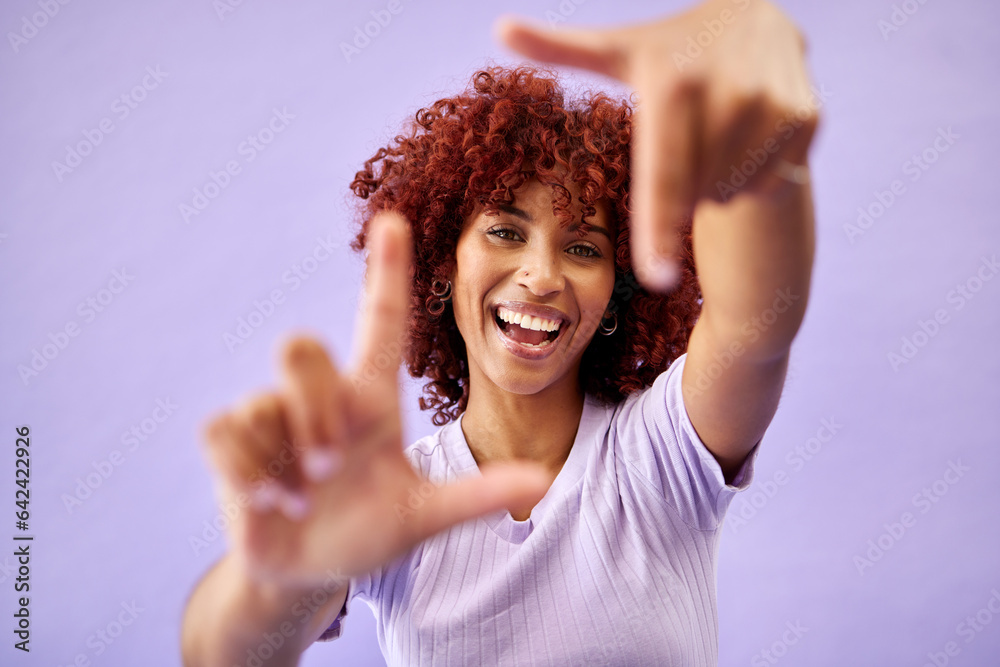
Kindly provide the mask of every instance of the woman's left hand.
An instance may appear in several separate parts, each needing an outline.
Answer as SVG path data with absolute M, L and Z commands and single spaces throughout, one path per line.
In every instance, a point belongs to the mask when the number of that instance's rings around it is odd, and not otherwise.
M 737 192 L 765 198 L 782 198 L 790 188 L 803 188 L 808 181 L 807 152 L 819 121 L 818 103 L 809 83 L 804 60 L 805 43 L 798 29 L 782 11 L 766 0 L 708 0 L 684 13 L 648 23 L 608 29 L 551 29 L 532 27 L 505 16 L 497 24 L 498 37 L 511 49 L 536 60 L 584 68 L 616 78 L 630 85 L 638 94 L 633 140 L 631 249 L 635 274 L 648 289 L 662 290 L 674 285 L 678 274 L 674 258 L 679 224 L 691 216 L 698 201 L 707 198 L 724 203 Z

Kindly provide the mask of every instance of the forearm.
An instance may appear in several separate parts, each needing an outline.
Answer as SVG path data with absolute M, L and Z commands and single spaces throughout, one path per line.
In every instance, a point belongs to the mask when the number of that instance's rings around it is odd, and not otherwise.
M 257 585 L 248 578 L 231 554 L 227 554 L 198 584 L 187 605 L 184 615 L 181 640 L 183 660 L 186 667 L 207 667 L 219 665 L 244 665 L 253 654 L 260 660 L 260 664 L 272 666 L 293 666 L 298 664 L 300 655 L 312 642 L 316 621 L 323 621 L 309 612 L 309 591 L 282 590 L 275 587 Z M 346 586 L 337 586 L 329 597 L 329 602 L 315 612 L 320 616 L 334 605 L 339 612 L 346 593 Z
M 813 204 L 810 186 L 789 185 L 771 197 L 743 192 L 725 203 L 703 200 L 695 210 L 694 239 L 695 262 L 704 299 L 700 324 L 722 348 L 738 342 L 743 347 L 739 357 L 750 363 L 771 361 L 786 355 L 804 316 L 808 299 L 815 245 Z

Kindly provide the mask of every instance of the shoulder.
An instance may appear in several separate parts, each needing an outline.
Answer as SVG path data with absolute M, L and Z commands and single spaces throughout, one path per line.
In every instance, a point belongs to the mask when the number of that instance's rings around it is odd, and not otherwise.
M 606 405 L 612 417 L 613 422 L 643 422 L 648 426 L 665 418 L 672 422 L 679 420 L 684 413 L 682 385 L 682 377 L 687 354 L 683 353 L 676 358 L 648 385 L 629 394 L 616 403 Z
M 721 520 L 728 502 L 734 493 L 747 487 L 752 479 L 753 455 L 747 456 L 742 466 L 733 475 L 727 475 L 700 437 L 687 412 L 682 382 L 687 356 L 682 354 L 648 386 L 628 396 L 613 408 L 609 425 L 608 446 L 614 452 L 619 475 L 644 481 L 642 486 L 664 500 L 678 511 L 687 524 L 702 530 L 715 528 Z

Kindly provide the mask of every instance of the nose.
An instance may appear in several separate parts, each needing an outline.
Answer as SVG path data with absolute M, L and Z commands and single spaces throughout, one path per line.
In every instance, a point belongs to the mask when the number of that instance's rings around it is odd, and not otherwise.
M 525 256 L 517 275 L 518 284 L 528 290 L 533 294 L 540 297 L 559 292 L 565 288 L 565 280 L 559 260 L 547 251 L 539 248 L 532 252 L 525 252 Z

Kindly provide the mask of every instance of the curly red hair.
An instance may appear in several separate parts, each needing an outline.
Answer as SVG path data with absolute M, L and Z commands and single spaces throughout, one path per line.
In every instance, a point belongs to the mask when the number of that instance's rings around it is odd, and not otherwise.
M 414 247 L 414 270 L 408 326 L 409 338 L 402 354 L 411 376 L 430 379 L 419 402 L 421 410 L 434 410 L 433 423 L 439 426 L 457 418 L 466 408 L 469 392 L 469 372 L 465 345 L 449 307 L 437 317 L 428 312 L 434 280 L 444 282 L 454 266 L 458 238 L 465 220 L 479 204 L 494 215 L 500 203 L 513 203 L 513 192 L 532 176 L 553 189 L 553 212 L 563 224 L 569 224 L 571 196 L 565 178 L 578 186 L 585 219 L 596 214 L 595 204 L 605 199 L 614 219 L 616 281 L 610 309 L 616 313 L 619 326 L 611 336 L 595 335 L 582 358 L 580 380 L 583 390 L 608 404 L 648 386 L 683 352 L 701 309 L 701 296 L 693 261 L 690 219 L 683 228 L 681 247 L 682 277 L 677 287 L 666 295 L 647 292 L 632 276 L 629 244 L 630 145 L 633 112 L 627 100 L 615 101 L 602 92 L 590 92 L 579 100 L 567 101 L 552 69 L 525 65 L 512 68 L 492 65 L 473 74 L 467 91 L 420 109 L 402 134 L 368 160 L 349 185 L 359 201 L 360 230 L 350 246 L 357 252 L 365 249 L 371 217 L 384 208 L 400 212 L 411 224 Z

